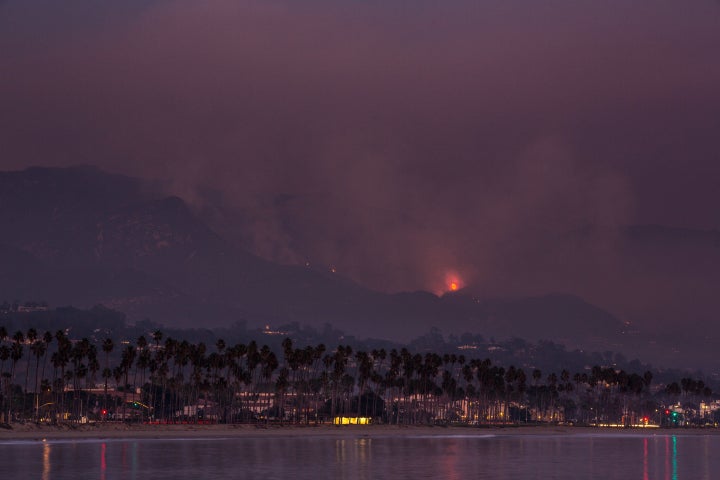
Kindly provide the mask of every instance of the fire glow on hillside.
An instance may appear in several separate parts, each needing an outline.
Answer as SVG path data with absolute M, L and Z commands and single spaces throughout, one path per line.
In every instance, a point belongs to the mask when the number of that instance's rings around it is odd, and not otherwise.
M 450 292 L 454 292 L 460 290 L 464 285 L 463 281 L 457 273 L 458 272 L 450 271 L 445 274 L 444 291 L 443 293 Z

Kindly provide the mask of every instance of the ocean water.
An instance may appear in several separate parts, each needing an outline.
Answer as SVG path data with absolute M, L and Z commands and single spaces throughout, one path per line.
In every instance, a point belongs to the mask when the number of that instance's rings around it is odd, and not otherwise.
M 140 479 L 144 480 L 219 479 L 518 479 L 562 479 L 707 480 L 720 478 L 720 436 L 661 434 L 654 435 L 602 434 L 560 436 L 406 436 L 373 438 L 365 437 L 305 437 L 277 438 L 98 440 L 38 442 L 34 441 L 0 442 L 0 478 L 53 480 L 70 479 Z

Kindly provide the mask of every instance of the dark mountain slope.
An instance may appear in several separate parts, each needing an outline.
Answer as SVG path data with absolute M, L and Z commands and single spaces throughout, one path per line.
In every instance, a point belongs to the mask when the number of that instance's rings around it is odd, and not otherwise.
M 488 337 L 521 337 L 529 340 L 546 339 L 591 349 L 631 351 L 637 348 L 638 336 L 627 331 L 626 325 L 609 313 L 572 295 L 539 295 L 528 298 L 480 299 L 463 291 L 439 297 L 426 292 L 383 294 L 363 287 L 335 273 L 299 266 L 283 265 L 264 260 L 217 234 L 178 197 L 165 196 L 155 184 L 84 167 L 65 169 L 31 169 L 21 172 L 0 173 L 0 224 L 5 225 L 0 243 L 0 299 L 44 300 L 55 306 L 71 304 L 86 308 L 99 303 L 126 313 L 130 320 L 150 319 L 172 326 L 225 326 L 244 319 L 250 325 L 279 324 L 298 322 L 320 327 L 327 322 L 355 336 L 408 340 L 437 327 L 445 333 L 479 332 Z

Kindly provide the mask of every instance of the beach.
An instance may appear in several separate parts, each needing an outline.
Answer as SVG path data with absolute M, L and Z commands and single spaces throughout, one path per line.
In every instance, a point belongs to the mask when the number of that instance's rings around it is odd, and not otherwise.
M 283 426 L 275 425 L 265 426 L 246 424 L 226 425 L 222 424 L 208 425 L 189 424 L 161 425 L 109 423 L 71 424 L 53 425 L 29 423 L 23 424 L 13 424 L 11 428 L 0 428 L 0 442 L 13 441 L 118 439 L 229 438 L 304 437 L 308 436 L 327 437 L 364 437 L 433 436 L 542 435 L 548 436 L 599 435 L 720 435 L 720 430 L 713 428 L 675 428 L 671 429 L 649 428 L 605 428 L 570 426 L 489 426 L 475 427 L 449 426 L 412 426 L 378 425 L 355 426 L 313 425 L 304 426 L 292 425 Z

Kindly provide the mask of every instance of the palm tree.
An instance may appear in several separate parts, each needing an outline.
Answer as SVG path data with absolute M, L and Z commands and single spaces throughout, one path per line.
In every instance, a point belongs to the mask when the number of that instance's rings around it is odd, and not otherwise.
M 289 378 L 289 370 L 286 366 L 279 369 L 279 374 L 275 382 L 275 392 L 277 404 L 276 406 L 281 425 L 283 425 L 285 413 L 284 408 L 285 393 L 289 385 L 288 376 Z
M 66 373 L 65 369 L 71 358 L 72 344 L 65 334 L 63 330 L 58 330 L 55 335 L 57 343 L 57 348 L 51 359 L 56 372 L 55 379 L 53 383 L 55 388 L 57 399 L 55 403 L 57 413 L 59 413 L 61 419 L 64 419 L 65 413 L 65 395 Z M 59 376 L 56 374 L 58 369 L 61 371 Z
M 228 384 L 228 378 L 220 373 L 228 368 L 227 367 L 226 342 L 222 339 L 218 339 L 216 342 L 216 346 L 217 352 L 211 355 L 212 359 L 211 363 L 213 370 L 213 378 L 214 396 L 218 406 L 219 410 L 223 412 L 223 421 L 226 421 L 226 407 L 227 409 L 226 395 L 221 394 Z
M 169 418 L 167 414 L 168 402 L 167 403 L 169 393 L 168 393 L 170 369 L 170 366 L 167 359 L 163 359 L 158 368 L 158 374 L 161 381 L 161 397 L 160 402 L 161 410 L 161 417 L 163 421 L 168 422 Z
M 15 381 L 16 366 L 23 356 L 23 349 L 24 335 L 22 331 L 17 331 L 13 336 L 13 343 L 11 346 L 11 351 L 10 355 L 11 361 L 10 390 L 9 401 L 8 418 L 11 422 L 14 413 L 12 409 L 13 397 L 12 387 Z
M 105 366 L 102 375 L 104 379 L 104 397 L 103 410 L 107 411 L 108 387 L 108 380 L 112 375 L 112 371 L 109 366 L 109 356 L 114 348 L 114 341 L 110 338 L 106 338 L 102 344 L 102 349 L 105 354 Z
M 243 366 L 243 359 L 247 353 L 247 347 L 243 344 L 237 344 L 230 348 L 228 354 L 228 366 L 229 370 L 232 375 L 232 381 L 228 380 L 231 388 L 230 397 L 231 422 L 234 422 L 234 413 L 238 411 L 241 415 L 240 419 L 242 420 L 242 402 L 240 408 L 236 408 L 235 402 L 238 396 L 237 394 L 242 391 L 243 385 L 247 385 L 250 380 L 249 372 L 246 371 Z
M 10 358 L 11 352 L 10 348 L 5 345 L 0 345 L 0 387 L 4 384 L 4 388 L 0 388 L 2 395 L 3 402 L 0 406 L 0 417 L 5 417 L 5 409 L 7 401 L 9 389 L 9 383 L 10 373 L 4 371 L 4 363 Z M 4 421 L 9 422 L 9 418 Z
M 518 398 L 524 398 L 527 390 L 526 381 L 527 383 L 527 377 L 523 369 L 519 368 L 517 371 L 516 378 L 517 384 L 516 388 L 518 393 Z M 525 413 L 525 422 L 529 421 L 528 420 L 527 414 L 528 412 L 526 404 L 524 409 Z
M 260 349 L 255 342 L 230 347 L 220 338 L 215 343 L 217 350 L 207 356 L 205 344 L 167 339 L 162 346 L 162 333 L 153 334 L 154 347 L 141 335 L 134 346 L 126 346 L 116 366 L 109 360 L 115 344 L 108 338 L 100 345 L 104 353 L 105 407 L 109 405 L 108 379 L 114 375 L 118 385 L 124 385 L 124 405 L 128 404 L 127 387 L 141 385 L 160 419 L 182 411 L 184 405 L 209 406 L 213 401 L 218 407 L 218 418 L 224 422 L 237 421 L 247 402 L 260 400 L 269 416 L 278 411 L 281 419 L 308 424 L 313 411 L 318 423 L 323 404 L 334 415 L 345 413 L 380 415 L 385 412 L 388 423 L 417 423 L 437 419 L 457 419 L 456 410 L 465 411 L 469 420 L 492 421 L 520 420 L 513 409 L 528 412 L 530 406 L 550 419 L 563 412 L 569 418 L 572 411 L 579 411 L 576 417 L 590 421 L 588 413 L 592 408 L 595 422 L 620 420 L 621 416 L 631 423 L 658 407 L 649 394 L 652 372 L 634 373 L 596 366 L 588 373 L 571 375 L 567 370 L 547 375 L 543 384 L 540 369 L 526 373 L 520 368 L 493 366 L 490 360 L 468 359 L 454 354 L 414 353 L 406 349 L 392 350 L 388 356 L 384 350 L 353 352 L 351 347 L 341 344 L 332 353 L 326 354 L 324 345 L 297 348 L 289 338 L 282 342 L 282 362 L 266 344 Z M 51 386 L 55 400 L 52 413 L 55 419 L 64 419 L 67 414 L 82 416 L 87 408 L 86 391 L 100 368 L 96 348 L 87 338 L 73 344 L 62 330 L 56 333 L 57 349 L 49 348 L 54 336 L 47 332 L 40 338 L 34 329 L 15 333 L 7 343 L 7 330 L 0 326 L 0 410 L 7 421 L 26 418 L 26 401 L 34 401 L 32 418 L 39 420 L 42 396 Z M 712 393 L 702 380 L 687 377 L 666 386 L 666 394 L 674 397 L 685 394 L 689 403 Z M 75 401 L 70 408 L 64 408 L 69 395 L 65 388 L 71 382 Z M 49 383 L 44 377 L 48 356 L 55 369 Z M 376 408 L 376 399 L 388 406 L 386 410 Z M 145 378 L 147 368 L 151 371 L 146 385 Z M 33 385 L 28 381 L 34 367 Z M 23 366 L 26 384 L 22 388 Z M 534 380 L 528 389 L 528 376 Z M 133 368 L 133 382 L 128 381 Z M 155 399 L 162 389 L 162 399 Z M 28 342 L 29 353 L 23 348 Z
M 358 351 L 355 355 L 357 365 L 358 379 L 358 400 L 357 415 L 358 417 L 363 416 L 362 401 L 364 395 L 369 381 L 371 379 L 373 371 L 373 363 L 369 354 L 364 351 Z
M 88 381 L 94 385 L 96 381 L 96 375 L 99 369 L 100 369 L 100 365 L 97 356 L 98 356 L 97 349 L 96 345 L 91 344 L 87 352 L 87 366 L 88 374 L 86 377 L 86 390 L 88 387 Z
M 131 345 L 127 345 L 122 353 L 120 367 L 124 375 L 123 396 L 123 400 L 122 415 L 124 420 L 127 419 L 126 414 L 127 392 L 129 385 L 129 372 L 133 365 L 135 359 L 136 353 L 135 347 Z
M 158 348 L 159 350 L 160 343 L 163 337 L 163 335 L 162 331 L 158 330 L 157 329 L 154 333 L 153 331 L 153 339 L 156 344 L 156 348 Z
M 73 403 L 74 419 L 78 419 L 83 416 L 82 401 L 82 390 L 81 381 L 87 376 L 88 368 L 84 362 L 90 351 L 90 343 L 87 338 L 83 338 L 73 346 L 70 354 L 73 365 L 71 372 L 73 381 Z
M 491 420 L 492 418 L 492 410 L 491 399 L 494 393 L 495 379 L 497 373 L 497 367 L 493 366 L 490 359 L 486 359 L 478 364 L 476 374 L 479 386 L 478 396 L 480 401 L 478 406 L 480 419 Z
M 104 413 L 102 419 L 105 420 L 107 419 L 108 398 L 107 391 L 107 387 L 109 378 L 113 377 L 113 370 L 108 367 L 102 369 L 101 375 L 104 380 L 105 386 L 105 392 L 103 402 L 103 411 Z
M 261 365 L 261 378 L 265 381 L 265 385 L 269 384 L 275 370 L 279 367 L 279 363 L 275 354 L 267 345 L 263 345 L 260 350 Z M 267 398 L 267 411 L 270 412 L 271 406 L 270 396 L 268 393 Z M 266 417 L 266 423 L 269 423 L 269 413 Z
M 176 343 L 172 338 L 167 338 L 162 349 L 158 347 L 155 355 L 157 366 L 157 371 L 161 386 L 160 409 L 162 419 L 166 421 L 166 401 L 168 382 L 168 377 L 170 372 L 169 361 L 173 356 Z M 157 345 L 159 345 L 162 334 L 154 336 Z
M 46 347 L 44 352 L 42 356 L 43 357 L 42 364 L 42 371 L 40 381 L 42 387 L 43 380 L 45 382 L 45 370 L 46 370 L 48 354 L 50 346 L 54 337 L 50 331 L 45 331 L 42 341 L 43 341 Z
M 311 400 L 315 418 L 315 424 L 319 423 L 319 406 L 323 400 L 321 396 L 323 392 L 323 388 L 327 383 L 327 373 L 325 369 L 324 356 L 327 347 L 321 343 L 311 349 L 308 361 L 311 366 L 308 378 L 308 383 L 307 387 L 310 392 Z M 309 424 L 309 418 L 305 421 Z
M 145 372 L 150 365 L 152 358 L 150 352 L 147 348 L 147 343 L 142 335 L 138 340 L 137 345 L 140 350 L 136 364 L 136 367 L 140 369 L 140 382 L 141 392 L 144 392 L 145 384 Z M 141 396 L 141 401 L 145 403 L 147 399 L 143 399 Z M 143 409 L 142 414 L 144 420 L 144 411 Z
M 207 372 L 207 369 L 213 368 L 218 361 L 216 358 L 217 354 L 213 353 L 210 360 L 204 356 L 207 350 L 205 344 L 202 342 L 197 345 L 190 345 L 189 360 L 191 368 L 190 378 L 191 382 L 191 389 L 190 396 L 192 405 L 199 406 L 201 393 L 203 393 L 204 401 L 204 411 L 207 412 L 209 403 L 209 389 L 210 383 L 205 381 L 202 373 L 204 368 Z M 198 420 L 197 414 L 194 420 Z
M 331 417 L 335 417 L 337 413 L 337 403 L 341 387 L 341 383 L 344 376 L 349 357 L 352 353 L 352 348 L 348 346 L 339 345 L 332 357 L 333 370 L 330 377 L 332 389 L 331 398 Z
M 377 400 L 381 398 L 381 393 L 380 391 L 384 384 L 384 379 L 382 375 L 384 361 L 387 357 L 386 349 L 382 348 L 380 349 L 374 349 L 371 351 L 372 365 L 373 371 L 372 369 L 371 380 L 374 384 L 373 395 L 373 408 L 372 406 L 373 415 L 377 415 Z
M 40 358 L 44 356 L 47 350 L 47 344 L 42 340 L 35 340 L 33 344 L 29 347 L 32 353 L 36 360 L 35 370 L 34 393 L 34 412 L 35 410 L 34 420 L 38 422 L 39 416 L 39 405 L 38 386 L 38 382 L 39 366 Z
M 22 399 L 22 409 L 23 415 L 25 414 L 26 396 L 27 398 L 31 358 L 28 356 L 26 361 L 25 378 L 23 394 Z M 38 335 L 36 329 L 32 327 L 28 329 L 26 336 L 26 340 L 31 346 L 36 342 Z
M 475 374 L 479 362 L 472 358 L 467 364 L 463 365 L 461 371 L 464 384 L 464 391 L 465 395 L 461 396 L 464 404 L 463 407 L 466 407 L 467 417 L 472 423 L 476 420 L 473 408 L 473 400 L 475 399 L 477 392 L 474 384 Z
M 402 363 L 402 358 L 396 349 L 392 349 L 390 352 L 390 366 L 385 374 L 384 381 L 388 397 L 385 400 L 385 405 L 389 405 L 392 403 L 395 414 L 393 422 L 392 416 L 389 419 L 389 423 L 399 424 L 399 419 L 400 407 L 399 403 L 396 399 L 398 395 L 395 394 L 399 392 L 400 370 Z M 392 415 L 392 410 L 391 409 L 390 415 Z M 389 401 L 393 399 L 393 403 Z
M 123 368 L 119 364 L 112 369 L 112 376 L 115 381 L 116 386 L 120 386 L 123 378 L 124 372 Z M 114 409 L 117 414 L 117 399 L 115 398 L 113 402 Z M 125 413 L 125 404 L 123 401 L 122 412 L 123 418 Z M 113 417 L 117 420 L 117 415 Z M 125 420 L 125 418 L 122 419 Z
M 555 408 L 555 399 L 557 395 L 557 389 L 558 377 L 554 372 L 548 375 L 547 380 L 548 388 L 550 393 L 549 397 L 550 403 L 550 419 L 554 420 L 556 415 Z
M 539 382 L 542 378 L 542 371 L 539 369 L 534 369 L 532 373 L 532 377 L 535 385 L 537 386 Z
M 174 374 L 172 378 L 173 405 L 173 409 L 176 413 L 182 411 L 183 402 L 187 400 L 183 398 L 184 388 L 185 368 L 189 361 L 190 345 L 185 339 L 177 345 L 173 359 L 173 366 Z

